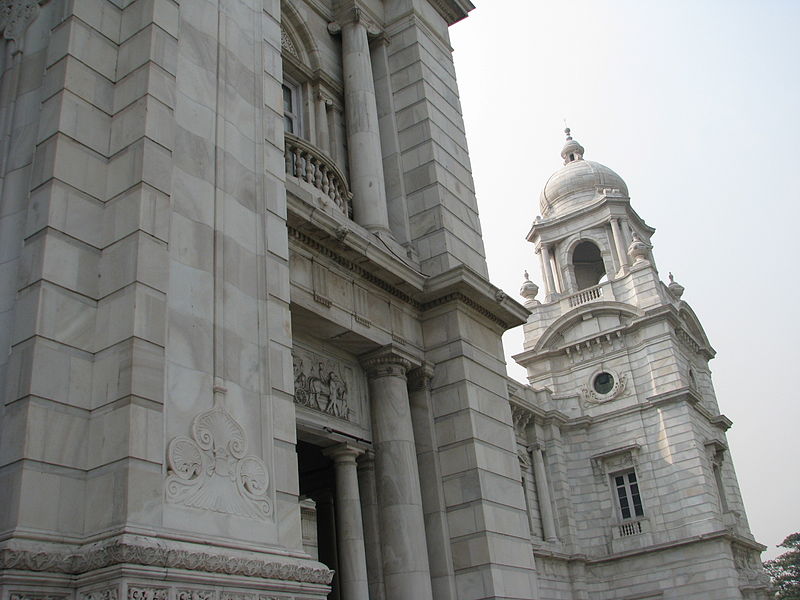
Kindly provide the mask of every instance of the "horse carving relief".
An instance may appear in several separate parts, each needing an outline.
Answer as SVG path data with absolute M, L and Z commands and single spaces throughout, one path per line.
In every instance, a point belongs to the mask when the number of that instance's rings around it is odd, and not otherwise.
M 341 365 L 335 361 L 307 352 L 294 351 L 293 356 L 293 369 L 295 389 L 295 401 L 299 404 L 349 421 L 353 415 L 348 403 L 348 385 L 343 376 Z

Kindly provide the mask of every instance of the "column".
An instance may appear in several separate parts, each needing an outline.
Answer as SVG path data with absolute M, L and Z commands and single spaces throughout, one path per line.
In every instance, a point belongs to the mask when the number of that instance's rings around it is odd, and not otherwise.
M 619 261 L 620 273 L 625 274 L 628 269 L 628 259 L 626 249 L 619 224 L 619 219 L 611 219 L 612 236 L 613 238 L 616 251 Z
M 315 104 L 315 115 L 317 135 L 317 146 L 327 154 L 332 156 L 330 141 L 330 136 L 328 116 L 327 112 L 328 108 L 332 103 L 322 92 L 318 92 Z
M 345 443 L 327 449 L 322 452 L 333 460 L 336 483 L 335 509 L 336 515 L 336 528 L 339 564 L 339 582 L 342 598 L 349 600 L 369 600 L 363 526 L 356 463 L 356 458 L 365 451 L 361 449 Z
M 434 364 L 425 363 L 420 367 L 415 369 L 408 374 L 409 397 L 421 488 L 423 492 L 421 497 L 426 529 L 427 547 L 432 550 L 428 556 L 432 588 L 435 592 L 437 600 L 457 599 L 457 593 L 453 570 L 450 542 L 441 472 L 437 450 L 438 450 L 433 419 L 431 396 L 431 382 L 434 371 Z
M 385 596 L 384 591 L 382 556 L 380 545 L 380 531 L 378 506 L 375 475 L 375 463 L 374 452 L 370 450 L 360 457 L 358 461 L 358 474 L 364 532 L 369 591 L 371 600 L 384 600 Z
M 548 542 L 555 542 L 557 540 L 552 501 L 546 474 L 546 470 L 543 456 L 541 444 L 538 443 L 532 446 L 532 456 L 535 476 L 544 537 Z
M 384 579 L 387 600 L 432 600 L 432 592 L 415 444 L 406 378 L 406 373 L 414 364 L 400 351 L 391 347 L 365 357 L 362 362 L 367 372 L 373 430 L 378 501 L 379 505 Z
M 357 7 L 345 11 L 340 24 L 333 24 L 328 28 L 333 34 L 341 30 L 346 126 L 348 141 L 349 167 L 354 217 L 358 223 L 373 232 L 389 232 L 378 116 L 371 62 L 367 26 L 361 12 Z
M 556 294 L 556 288 L 552 271 L 549 247 L 543 244 L 541 246 L 541 256 L 543 269 L 545 277 L 546 292 L 546 301 L 548 302 L 552 300 L 552 296 Z

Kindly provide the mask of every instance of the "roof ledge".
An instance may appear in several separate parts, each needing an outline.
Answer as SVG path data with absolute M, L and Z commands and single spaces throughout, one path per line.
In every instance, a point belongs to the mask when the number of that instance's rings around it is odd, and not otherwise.
M 449 26 L 467 17 L 468 13 L 475 8 L 470 0 L 429 0 L 430 3 L 445 20 Z

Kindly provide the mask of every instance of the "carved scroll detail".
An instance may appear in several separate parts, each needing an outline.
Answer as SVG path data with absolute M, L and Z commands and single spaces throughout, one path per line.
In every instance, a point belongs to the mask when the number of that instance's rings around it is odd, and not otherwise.
M 192 438 L 177 436 L 170 441 L 168 448 L 169 473 L 167 479 L 166 492 L 168 501 L 193 507 L 252 518 L 265 519 L 271 514 L 271 505 L 267 495 L 269 476 L 266 466 L 260 458 L 246 454 L 247 442 L 244 429 L 223 406 L 221 401 L 215 401 L 214 408 L 198 415 L 192 422 Z

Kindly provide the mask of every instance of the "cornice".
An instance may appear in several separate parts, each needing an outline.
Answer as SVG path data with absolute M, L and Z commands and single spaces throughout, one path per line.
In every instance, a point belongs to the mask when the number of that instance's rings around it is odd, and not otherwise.
M 468 13 L 476 7 L 468 0 L 429 0 L 430 3 L 445 20 L 449 26 L 467 17 Z
M 536 237 L 540 238 L 551 230 L 561 226 L 566 222 L 574 220 L 579 217 L 589 216 L 593 213 L 605 208 L 610 209 L 597 216 L 596 222 L 583 229 L 598 226 L 605 224 L 609 216 L 614 217 L 623 215 L 609 215 L 615 205 L 622 205 L 624 209 L 624 215 L 631 219 L 644 231 L 650 236 L 654 234 L 656 229 L 648 225 L 631 206 L 629 198 L 600 196 L 595 202 L 565 214 L 550 218 L 538 218 L 532 225 L 526 238 L 530 242 L 536 243 Z M 547 242 L 558 241 L 555 237 L 543 240 Z
M 472 308 L 505 330 L 524 324 L 530 312 L 520 304 L 506 295 L 502 290 L 493 285 L 483 276 L 465 265 L 460 265 L 449 270 L 434 276 L 426 281 L 424 291 L 419 297 L 423 311 L 428 311 L 441 305 L 456 301 Z

